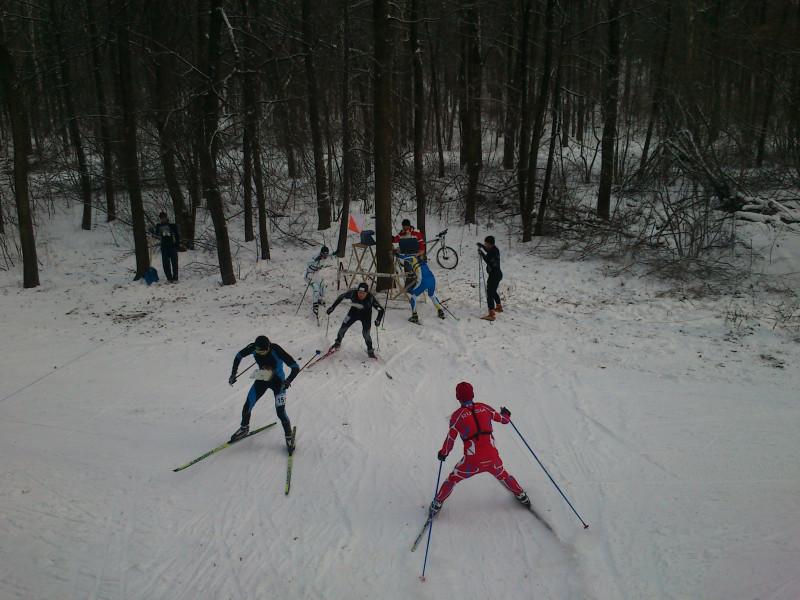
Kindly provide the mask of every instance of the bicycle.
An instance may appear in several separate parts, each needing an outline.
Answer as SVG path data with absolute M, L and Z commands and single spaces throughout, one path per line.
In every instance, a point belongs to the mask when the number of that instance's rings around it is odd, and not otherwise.
M 438 234 L 429 244 L 426 240 L 426 253 L 429 257 L 433 249 L 437 244 L 442 243 L 436 253 L 436 261 L 441 267 L 448 270 L 453 269 L 457 266 L 459 258 L 457 253 L 453 248 L 446 245 L 446 234 L 449 229 L 445 229 Z

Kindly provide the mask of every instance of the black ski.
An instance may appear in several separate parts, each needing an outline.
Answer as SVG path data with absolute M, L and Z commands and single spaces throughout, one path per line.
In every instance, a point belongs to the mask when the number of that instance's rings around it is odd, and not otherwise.
M 287 470 L 285 491 L 285 495 L 288 495 L 290 492 L 292 469 L 293 461 L 293 455 L 295 443 L 296 435 L 296 425 L 292 432 L 292 445 L 291 450 L 289 454 L 287 465 Z

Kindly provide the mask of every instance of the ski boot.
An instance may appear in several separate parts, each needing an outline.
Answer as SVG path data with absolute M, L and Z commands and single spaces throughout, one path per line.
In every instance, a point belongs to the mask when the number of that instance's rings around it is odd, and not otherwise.
M 497 304 L 495 310 L 496 313 L 500 313 L 504 312 L 501 304 Z
M 369 358 L 376 359 L 377 359 L 373 349 L 372 348 L 368 348 L 370 349 L 367 349 L 367 353 L 369 357 Z
M 522 504 L 528 508 L 532 507 L 531 506 L 531 503 L 529 498 L 526 492 L 524 491 L 519 494 L 514 495 Z
M 445 319 L 445 314 L 443 309 L 438 309 L 438 313 L 437 314 L 438 318 L 439 318 L 443 320 Z
M 416 312 L 413 312 L 411 317 L 407 320 L 410 320 L 408 321 L 415 324 L 419 324 L 419 321 L 418 316 Z
M 338 351 L 341 347 L 341 342 L 337 341 L 335 341 L 335 343 L 330 347 L 329 351 L 333 351 L 334 352 Z
M 295 441 L 292 435 L 288 436 L 285 436 L 285 439 L 287 447 L 288 454 L 291 456 L 293 453 L 295 449 Z
M 494 321 L 495 319 L 495 312 L 494 310 L 490 310 L 488 315 L 481 317 L 481 319 L 489 321 Z
M 235 442 L 247 436 L 249 432 L 249 425 L 242 425 L 239 430 L 236 431 L 232 436 L 230 440 L 230 444 L 231 443 Z
M 319 302 L 314 302 L 312 308 L 313 313 L 318 316 L 319 310 Z
M 443 502 L 438 501 L 434 499 L 431 504 L 431 505 L 429 509 L 429 516 L 435 517 L 441 509 L 443 504 Z

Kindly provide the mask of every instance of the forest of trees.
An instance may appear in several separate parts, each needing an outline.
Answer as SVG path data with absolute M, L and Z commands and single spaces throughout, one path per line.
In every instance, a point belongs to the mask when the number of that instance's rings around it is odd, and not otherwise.
M 317 231 L 341 222 L 337 252 L 343 255 L 347 216 L 356 201 L 375 216 L 379 272 L 389 272 L 392 219 L 398 210 L 416 210 L 417 225 L 425 232 L 425 216 L 445 210 L 470 225 L 487 216 L 506 219 L 519 242 L 584 227 L 600 238 L 634 215 L 646 222 L 650 244 L 666 244 L 681 255 L 698 255 L 721 241 L 710 211 L 732 214 L 755 202 L 753 189 L 800 186 L 800 0 L 377 0 L 268 0 L 0 0 L 0 230 L 6 267 L 22 261 L 24 287 L 39 286 L 34 224 L 47 199 L 31 191 L 30 182 L 44 171 L 64 173 L 62 191 L 83 204 L 81 227 L 89 231 L 99 221 L 123 220 L 132 232 L 138 280 L 149 267 L 147 190 L 163 191 L 186 246 L 215 252 L 223 285 L 236 283 L 229 230 L 236 227 L 247 241 L 257 240 L 260 259 L 270 259 L 269 224 L 285 216 L 290 180 L 305 194 Z M 198 216 L 213 222 L 213 237 L 200 239 L 195 234 Z M 761 209 L 781 212 L 781 203 L 769 198 Z

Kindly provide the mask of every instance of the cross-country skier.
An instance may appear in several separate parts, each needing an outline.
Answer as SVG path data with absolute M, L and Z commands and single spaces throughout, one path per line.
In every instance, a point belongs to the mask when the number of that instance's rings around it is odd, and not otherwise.
M 437 514 L 457 483 L 478 473 L 485 472 L 492 474 L 526 506 L 530 508 L 530 500 L 515 479 L 505 471 L 493 438 L 491 422 L 510 423 L 510 410 L 501 407 L 499 414 L 490 405 L 473 402 L 474 394 L 471 384 L 462 381 L 456 387 L 456 397 L 462 406 L 451 415 L 449 431 L 442 447 L 437 456 L 440 461 L 444 461 L 454 446 L 456 437 L 460 436 L 464 444 L 464 455 L 439 489 L 431 507 L 434 516 Z
M 294 443 L 291 424 L 285 409 L 286 395 L 286 390 L 300 371 L 298 364 L 283 348 L 276 344 L 271 344 L 269 339 L 265 336 L 261 335 L 237 353 L 235 357 L 229 382 L 231 386 L 236 382 L 238 366 L 244 357 L 252 354 L 259 368 L 259 374 L 264 378 L 256 378 L 248 393 L 242 412 L 241 427 L 231 437 L 231 442 L 237 441 L 248 434 L 251 411 L 260 398 L 270 388 L 274 395 L 276 413 L 283 426 L 287 448 L 290 455 L 294 450 Z M 284 364 L 291 369 L 289 376 L 285 379 L 283 368 Z
M 340 295 L 325 312 L 330 316 L 339 303 L 346 299 L 351 301 L 351 306 L 341 325 L 331 350 L 339 350 L 344 335 L 351 325 L 358 321 L 362 323 L 362 332 L 366 345 L 369 358 L 376 358 L 374 351 L 370 334 L 371 325 L 372 307 L 378 311 L 378 315 L 375 321 L 375 327 L 379 326 L 384 316 L 384 310 L 373 294 L 370 293 L 368 284 L 362 281 L 355 290 L 349 290 Z
M 488 315 L 480 318 L 485 320 L 494 321 L 496 312 L 499 313 L 503 312 L 500 296 L 497 291 L 499 284 L 503 277 L 503 274 L 500 268 L 500 254 L 499 250 L 495 244 L 495 238 L 492 236 L 487 236 L 484 241 L 485 244 L 477 243 L 479 255 L 486 263 L 488 276 L 486 282 L 487 303 L 489 311 Z
M 313 302 L 312 309 L 314 314 L 317 315 L 319 310 L 319 306 L 324 304 L 324 299 L 325 283 L 320 270 L 329 265 L 321 264 L 329 257 L 329 250 L 326 246 L 322 246 L 319 253 L 312 260 L 307 263 L 307 267 L 305 275 L 305 280 L 312 289 L 312 294 Z
M 419 321 L 416 308 L 416 297 L 427 291 L 427 292 L 438 312 L 438 317 L 443 320 L 445 316 L 443 308 L 435 295 L 435 291 L 436 283 L 435 278 L 427 264 L 418 257 L 413 255 L 396 254 L 397 258 L 410 265 L 411 271 L 413 275 L 413 281 L 407 286 L 410 296 L 410 302 L 412 310 L 412 315 L 408 320 L 419 325 Z

